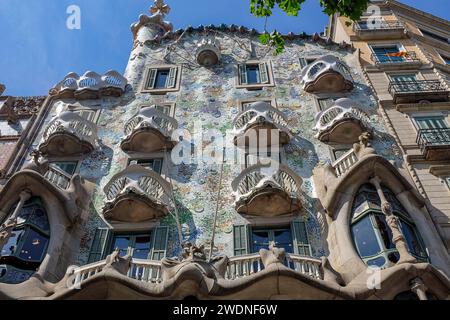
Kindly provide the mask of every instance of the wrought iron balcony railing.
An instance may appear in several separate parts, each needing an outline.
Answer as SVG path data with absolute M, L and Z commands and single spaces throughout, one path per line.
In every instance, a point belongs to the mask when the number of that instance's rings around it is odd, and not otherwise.
M 425 152 L 427 148 L 436 148 L 443 147 L 450 148 L 450 128 L 436 128 L 434 129 L 420 129 L 417 138 L 417 142 L 422 151 Z
M 433 92 L 431 93 L 438 92 L 444 92 L 448 91 L 441 81 L 437 80 L 417 80 L 413 81 L 405 81 L 399 82 L 391 81 L 389 87 L 389 92 L 394 95 L 395 94 L 412 93 Z
M 416 53 L 412 51 L 407 51 L 404 55 L 398 56 L 392 56 L 384 54 L 377 54 L 373 53 L 371 56 L 372 61 L 376 64 L 379 65 L 391 64 L 414 63 L 420 63 L 420 59 L 417 57 Z
M 361 21 L 354 24 L 354 30 L 357 31 L 361 31 L 363 32 L 368 31 L 368 32 L 372 31 L 389 30 L 404 30 L 405 27 L 403 23 L 399 21 L 376 21 L 376 23 L 368 23 L 365 21 L 363 22 Z

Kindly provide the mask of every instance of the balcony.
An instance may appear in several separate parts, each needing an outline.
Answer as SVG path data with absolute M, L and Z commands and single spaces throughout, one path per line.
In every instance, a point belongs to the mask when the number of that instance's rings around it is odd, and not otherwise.
M 353 88 L 353 80 L 348 68 L 336 57 L 329 54 L 318 59 L 309 65 L 303 68 L 301 84 L 304 90 L 309 93 L 331 93 L 351 91 Z
M 54 166 L 50 165 L 48 169 L 44 175 L 45 178 L 55 186 L 56 186 L 66 191 L 69 187 L 71 182 L 72 176 L 67 174 L 67 173 L 60 169 Z
M 358 22 L 353 25 L 353 29 L 357 37 L 362 40 L 367 40 L 390 39 L 397 39 L 405 37 L 405 27 L 403 23 L 399 21 L 384 21 L 382 20 L 375 24 L 368 24 L 367 22 L 363 21 Z
M 147 169 L 139 165 L 131 165 L 121 172 L 112 177 L 110 181 L 104 188 L 107 200 L 103 209 L 103 215 L 107 220 L 121 222 L 129 222 L 134 223 L 153 220 L 161 218 L 168 214 L 172 206 L 170 187 L 168 183 L 158 174 L 152 170 Z
M 50 122 L 44 132 L 42 140 L 39 146 L 39 150 L 43 155 L 58 156 L 63 156 L 87 154 L 94 150 L 97 146 L 97 128 L 96 124 L 81 117 L 77 114 L 72 112 L 64 112 L 53 118 Z
M 242 171 L 240 175 L 232 181 L 232 187 L 235 198 L 235 207 L 238 213 L 257 216 L 271 217 L 297 213 L 302 209 L 301 190 L 302 180 L 289 167 L 276 163 L 272 163 L 273 168 L 268 165 L 257 164 L 249 167 Z
M 371 59 L 377 67 L 388 70 L 389 69 L 401 69 L 416 68 L 420 67 L 422 63 L 420 59 L 418 58 L 416 53 L 412 51 L 407 51 L 404 56 L 388 56 L 384 54 L 372 54 Z
M 416 103 L 424 100 L 432 102 L 445 102 L 449 101 L 449 91 L 441 81 L 437 80 L 413 80 L 415 81 L 390 82 L 389 91 L 393 98 L 393 102 L 396 104 L 405 103 Z
M 265 140 L 268 146 L 275 144 L 285 144 L 289 143 L 292 136 L 288 128 L 287 120 L 283 113 L 266 102 L 256 102 L 249 106 L 242 112 L 237 115 L 234 121 L 234 132 L 235 136 L 234 140 L 234 144 L 240 146 L 256 145 L 257 142 L 261 139 Z M 279 133 L 277 141 L 272 141 L 272 130 L 277 130 Z
M 155 106 L 142 108 L 137 115 L 130 119 L 125 125 L 124 131 L 126 135 L 121 144 L 122 150 L 126 152 L 132 151 L 137 152 L 144 152 L 148 153 L 165 149 L 170 149 L 174 147 L 176 143 L 171 137 L 174 130 L 178 129 L 178 124 L 175 119 L 156 109 Z
M 427 160 L 450 160 L 450 128 L 440 128 L 438 129 L 423 129 L 419 131 L 417 138 L 417 142 L 423 154 Z
M 320 141 L 344 144 L 350 144 L 358 141 L 358 137 L 364 132 L 370 132 L 371 128 L 368 115 L 355 106 L 352 100 L 345 98 L 341 99 L 338 99 L 333 106 L 321 112 L 317 116 L 317 122 L 315 128 L 317 132 L 316 136 Z

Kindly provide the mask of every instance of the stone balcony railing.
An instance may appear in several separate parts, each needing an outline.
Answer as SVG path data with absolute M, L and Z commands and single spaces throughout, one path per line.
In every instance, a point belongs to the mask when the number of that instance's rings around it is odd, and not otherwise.
M 272 164 L 273 168 L 268 165 L 257 164 L 249 167 L 242 171 L 240 175 L 233 180 L 232 187 L 235 198 L 235 208 L 239 213 L 244 214 L 266 216 L 278 216 L 298 212 L 302 207 L 302 202 L 301 189 L 302 179 L 289 168 L 276 162 Z
M 142 108 L 137 115 L 132 118 L 125 124 L 124 131 L 126 135 L 121 144 L 123 151 L 147 152 L 152 152 L 166 149 L 172 149 L 176 142 L 172 140 L 172 132 L 178 128 L 178 123 L 175 119 L 156 109 L 156 107 L 154 106 Z
M 316 118 L 317 120 L 315 128 L 317 132 L 316 137 L 323 142 L 329 142 L 347 144 L 356 142 L 362 133 L 371 131 L 371 127 L 369 123 L 369 119 L 368 115 L 355 106 L 352 100 L 345 98 L 336 100 L 333 106 L 319 113 Z
M 358 162 L 358 157 L 354 149 L 351 149 L 348 151 L 338 159 L 334 162 L 331 165 L 334 170 L 336 177 L 339 177 L 345 174 L 352 166 Z
M 427 160 L 450 160 L 450 128 L 435 128 L 433 129 L 423 129 L 419 130 L 417 137 L 417 142 L 423 154 Z
M 242 112 L 237 115 L 234 120 L 234 131 L 235 137 L 233 142 L 237 145 L 245 145 L 254 144 L 255 147 L 256 144 L 263 136 L 266 137 L 267 145 L 278 144 L 288 144 L 292 136 L 288 128 L 289 126 L 286 118 L 284 114 L 266 102 L 255 102 L 248 107 Z M 272 130 L 276 129 L 279 132 L 278 141 L 272 141 Z M 258 141 L 251 141 L 256 138 Z M 266 131 L 262 134 L 262 130 Z
M 246 279 L 263 272 L 270 262 L 275 262 L 265 258 L 267 250 L 261 250 L 264 252 L 233 257 L 229 258 L 225 258 L 226 266 L 222 275 L 216 274 L 216 278 L 220 278 L 230 281 L 237 281 L 240 279 Z M 167 266 L 164 261 L 160 261 L 146 260 L 131 258 L 120 271 L 129 278 L 142 282 L 153 284 L 159 284 L 171 278 L 170 272 L 166 272 Z M 283 253 L 274 260 L 280 262 L 285 268 L 301 274 L 313 279 L 323 280 L 322 260 L 310 257 L 302 256 L 294 254 L 285 254 Z M 70 280 L 67 285 L 80 288 L 91 278 L 103 272 L 109 267 L 107 259 L 80 267 L 73 267 L 69 268 Z M 194 264 L 199 263 L 203 265 L 206 264 L 203 268 L 207 268 L 208 262 L 196 259 L 178 263 L 182 264 Z
M 72 177 L 62 170 L 54 166 L 50 165 L 49 165 L 48 169 L 44 175 L 45 178 L 50 182 L 56 186 L 64 190 L 66 190 L 69 188 Z
M 449 101 L 449 91 L 443 83 L 439 80 L 416 80 L 412 81 L 403 81 L 399 82 L 391 81 L 388 88 L 390 94 L 392 95 L 394 103 L 414 103 L 419 102 L 423 100 L 434 101 L 442 101 L 444 102 Z
M 59 156 L 63 156 L 85 154 L 89 153 L 97 147 L 97 142 L 98 138 L 97 133 L 97 128 L 96 124 L 81 117 L 74 112 L 66 111 L 57 116 L 52 119 L 43 134 L 42 140 L 39 146 L 39 150 L 43 155 Z
M 301 84 L 304 90 L 309 93 L 334 92 L 343 92 L 353 90 L 353 79 L 347 67 L 336 57 L 332 55 L 327 55 L 320 58 L 303 68 Z
M 125 91 L 127 83 L 127 79 L 117 72 L 115 71 L 109 71 L 102 76 L 95 72 L 89 71 L 81 76 L 75 73 L 70 73 L 60 82 L 50 90 L 50 95 L 55 97 L 62 98 L 91 99 L 96 99 L 102 96 L 121 96 Z
M 158 219 L 167 215 L 172 207 L 170 185 L 157 173 L 152 170 L 143 167 L 139 165 L 131 165 L 123 171 L 113 176 L 109 182 L 104 188 L 107 199 L 103 211 L 104 217 L 108 220 L 122 222 L 139 222 Z

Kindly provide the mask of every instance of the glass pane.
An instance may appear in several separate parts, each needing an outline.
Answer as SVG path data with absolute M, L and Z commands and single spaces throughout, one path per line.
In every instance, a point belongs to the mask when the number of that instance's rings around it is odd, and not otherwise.
M 35 210 L 34 211 L 31 217 L 28 222 L 33 224 L 43 231 L 47 233 L 51 232 L 50 231 L 49 223 L 46 212 L 42 209 L 42 208 L 38 207 L 33 209 Z
M 326 98 L 328 99 L 320 99 L 318 100 L 319 104 L 320 110 L 327 110 L 329 108 L 333 106 L 336 99 L 330 98 Z
M 155 87 L 156 89 L 166 88 L 166 82 L 169 74 L 169 70 L 158 70 L 156 78 Z
M 404 59 L 403 57 L 393 56 L 389 56 L 389 54 L 395 53 L 399 53 L 399 49 L 395 46 L 391 46 L 393 47 L 381 47 L 373 48 L 373 50 L 379 62 L 383 63 L 384 62 L 394 62 L 403 61 Z
M 362 257 L 367 257 L 375 255 L 381 251 L 381 249 L 376 236 L 375 231 L 370 220 L 370 217 L 367 215 L 359 221 L 352 226 L 353 238 L 357 248 L 358 253 Z
M 77 162 L 53 162 L 51 164 L 65 172 L 69 175 L 73 175 L 75 172 L 77 166 Z
M 381 239 L 383 242 L 385 248 L 388 249 L 395 249 L 395 246 L 392 241 L 392 234 L 391 230 L 387 224 L 386 220 L 384 215 L 377 214 L 373 216 L 376 226 L 380 233 Z
M 171 107 L 172 106 L 164 105 L 157 105 L 153 107 L 157 109 L 157 110 L 162 112 L 167 115 L 170 115 Z
M 274 239 L 275 243 L 278 248 L 284 248 L 287 253 L 293 253 L 293 247 L 292 242 L 293 242 L 291 233 L 290 229 L 286 229 L 284 230 L 276 230 L 272 233 L 274 233 Z
M 373 259 L 367 261 L 367 265 L 370 266 L 375 266 L 380 267 L 380 268 L 384 266 L 386 262 L 386 260 L 383 256 Z
M 114 250 L 118 249 L 120 253 L 120 256 L 124 256 L 126 255 L 128 251 L 128 247 L 130 246 L 130 236 L 116 236 L 113 241 L 113 245 L 111 249 L 111 252 L 116 251 Z
M 417 237 L 416 233 L 413 229 L 412 226 L 402 220 L 400 220 L 400 224 L 402 231 L 403 234 L 406 240 L 409 251 L 414 255 L 426 258 L 428 256 L 427 255 L 421 244 L 421 243 Z
M 23 244 L 20 253 L 18 257 L 26 261 L 41 262 L 43 258 L 46 251 L 48 241 L 48 237 L 44 236 L 32 229 L 29 229 L 26 235 L 26 238 Z
M 446 128 L 448 127 L 444 117 L 423 117 L 421 118 L 415 118 L 416 121 L 419 127 L 419 129 L 433 129 Z
M 253 231 L 252 234 L 252 252 L 255 252 L 253 253 L 259 252 L 259 250 L 263 248 L 267 249 L 269 245 L 269 231 Z
M 247 66 L 247 78 L 248 84 L 256 84 L 260 83 L 259 74 L 259 66 L 255 65 L 251 66 Z
M 137 237 L 136 238 L 133 253 L 133 257 L 139 259 L 148 259 L 148 258 L 150 251 L 150 245 L 151 241 L 150 236 L 139 236 Z
M 20 240 L 24 233 L 24 229 L 19 229 L 21 230 L 16 230 L 12 231 L 10 236 L 8 240 L 4 245 L 1 251 L 1 257 L 10 256 L 14 255 L 16 252 L 18 248 L 18 244 Z

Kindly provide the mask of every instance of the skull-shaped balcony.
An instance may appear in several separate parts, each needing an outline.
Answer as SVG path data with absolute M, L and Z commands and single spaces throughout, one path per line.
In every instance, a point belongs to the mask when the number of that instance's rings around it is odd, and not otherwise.
M 371 128 L 368 115 L 355 106 L 354 102 L 351 99 L 343 98 L 336 101 L 333 106 L 317 114 L 316 119 L 317 120 L 315 128 L 317 132 L 316 136 L 320 141 L 328 143 L 348 144 L 353 143 L 358 141 L 358 137 L 364 132 L 370 132 Z
M 197 62 L 201 65 L 206 66 L 206 67 L 218 64 L 221 58 L 220 48 L 218 41 L 214 38 L 208 38 L 203 40 L 198 44 L 197 53 L 196 51 Z
M 284 114 L 266 102 L 257 102 L 252 104 L 243 111 L 237 115 L 234 121 L 234 144 L 240 146 L 247 146 L 250 144 L 261 145 L 265 140 L 268 146 L 275 144 L 286 144 L 290 142 L 292 136 L 288 127 L 287 119 Z
M 166 216 L 169 212 L 172 206 L 170 188 L 169 184 L 157 173 L 152 170 L 143 167 L 139 165 L 131 165 L 121 172 L 112 177 L 110 181 L 104 188 L 107 199 L 103 211 L 103 215 L 108 221 L 119 222 L 137 223 L 159 219 Z
M 302 76 L 301 85 L 304 90 L 309 93 L 330 93 L 351 91 L 353 88 L 353 80 L 348 69 L 337 57 L 331 55 L 327 55 L 318 59 L 306 67 L 302 71 Z
M 169 149 L 173 148 L 176 142 L 172 140 L 172 132 L 178 128 L 178 124 L 176 120 L 168 115 L 157 109 L 156 106 L 142 108 L 137 115 L 130 119 L 125 125 L 124 131 L 126 135 L 121 144 L 122 150 L 126 152 L 130 151 L 139 152 L 153 152 L 165 149 Z
M 66 111 L 57 116 L 52 119 L 43 134 L 42 140 L 39 146 L 39 150 L 42 154 L 52 156 L 64 156 L 88 154 L 96 148 L 98 139 L 97 134 L 97 128 L 96 124 L 83 118 L 74 112 Z
M 240 175 L 232 181 L 232 186 L 235 199 L 235 208 L 238 213 L 256 216 L 273 217 L 297 213 L 302 209 L 301 190 L 302 181 L 300 177 L 287 166 L 272 162 L 272 165 L 267 164 L 257 164 L 249 167 L 242 171 Z

